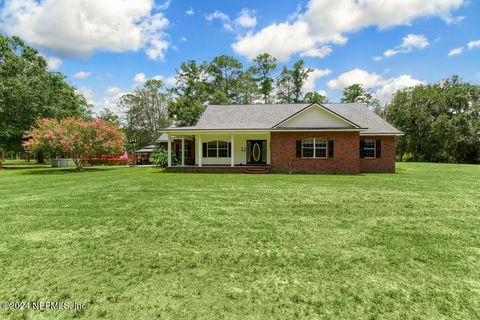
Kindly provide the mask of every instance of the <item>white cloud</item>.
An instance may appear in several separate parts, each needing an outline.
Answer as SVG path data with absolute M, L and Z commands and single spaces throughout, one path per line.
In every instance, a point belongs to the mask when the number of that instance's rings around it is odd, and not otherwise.
M 273 24 L 263 29 L 256 33 L 249 33 L 232 45 L 237 54 L 246 56 L 251 59 L 262 53 L 267 52 L 273 55 L 280 61 L 287 61 L 293 53 L 300 53 L 317 47 L 317 42 L 314 37 L 309 36 L 308 31 L 309 27 L 307 23 L 302 22 L 298 22 L 293 24 L 287 23 Z
M 392 49 L 389 49 L 384 52 L 384 56 L 389 57 L 397 54 L 401 52 L 400 51 Z
M 76 78 L 81 79 L 88 78 L 91 74 L 91 72 L 81 71 L 80 71 L 74 74 L 75 79 Z
M 471 49 L 475 47 L 476 47 L 480 46 L 480 40 L 475 40 L 477 41 L 470 41 L 468 44 L 468 48 Z
M 122 110 L 122 109 L 119 104 L 120 98 L 124 95 L 128 93 L 129 92 L 127 92 L 120 91 L 115 94 L 104 96 L 101 104 L 103 108 L 97 108 L 100 109 L 105 108 L 105 107 L 109 109 L 116 114 L 122 117 L 124 114 L 125 110 Z
M 332 51 L 332 47 L 328 45 L 324 45 L 319 48 L 314 48 L 308 49 L 301 53 L 300 56 L 305 57 L 312 57 L 323 58 L 331 54 L 333 50 Z
M 326 91 L 321 89 L 321 90 L 316 91 L 323 96 L 326 97 L 328 97 L 328 93 Z
M 251 11 L 247 9 L 242 9 L 241 12 L 238 17 L 235 21 L 236 25 L 237 25 L 244 28 L 251 28 L 255 27 L 257 23 L 257 19 L 254 15 L 254 12 Z
M 148 79 L 144 73 L 137 73 L 134 77 L 135 86 L 136 85 L 142 84 L 144 83 L 148 80 L 150 79 L 161 80 L 166 86 L 170 86 L 171 87 L 176 85 L 176 81 L 175 76 L 165 77 L 161 75 L 156 75 Z
M 184 13 L 189 16 L 195 15 L 194 14 L 194 10 L 195 9 L 191 8 L 189 9 Z
M 373 60 L 377 62 L 382 60 L 384 58 L 381 56 L 375 56 L 374 55 Z
M 316 83 L 316 81 L 320 78 L 324 77 L 332 73 L 333 72 L 329 69 L 314 69 L 308 76 L 303 87 L 303 92 L 308 92 L 315 91 Z
M 459 48 L 455 48 L 451 50 L 448 54 L 448 56 L 452 56 L 459 55 L 463 53 L 464 49 L 463 47 L 457 47 Z
M 146 80 L 145 74 L 143 73 L 137 73 L 134 77 L 134 81 L 137 83 L 144 83 Z
M 65 55 L 80 56 L 87 56 L 96 50 L 101 50 L 119 52 L 132 50 L 136 51 L 142 48 L 146 48 L 148 56 L 152 59 L 160 60 L 164 59 L 165 51 L 170 47 L 163 30 L 170 24 L 162 12 L 154 12 L 166 8 L 166 4 L 155 7 L 152 0 L 126 0 L 122 1 L 112 0 L 79 0 L 75 1 L 67 0 L 45 0 L 41 1 L 25 0 L 6 0 L 0 14 L 0 28 L 9 34 L 18 36 L 33 44 L 47 48 Z
M 105 94 L 101 100 L 94 103 L 96 111 L 99 111 L 106 107 L 116 114 L 122 117 L 125 110 L 121 110 L 119 104 L 120 98 L 124 95 L 128 93 L 120 88 L 115 86 L 111 86 L 105 90 Z
M 378 98 L 381 104 L 383 105 L 391 101 L 393 94 L 397 91 L 408 87 L 412 87 L 424 83 L 424 82 L 413 78 L 409 75 L 401 75 L 395 78 L 385 79 L 380 75 L 375 73 L 371 73 L 365 70 L 359 69 L 357 68 L 345 73 L 344 73 L 337 78 L 329 81 L 328 86 L 333 89 L 338 89 L 342 90 L 347 87 L 354 84 L 359 84 L 363 86 L 363 88 L 369 90 L 374 89 L 374 96 Z
M 206 16 L 206 20 L 211 21 L 215 20 L 213 19 L 218 19 L 224 21 L 230 21 L 230 19 L 228 15 L 220 11 L 217 10 L 212 13 Z
M 52 70 L 56 70 L 61 66 L 62 62 L 62 60 L 60 58 L 56 57 L 51 57 L 47 59 L 47 64 L 48 68 Z
M 398 77 L 386 80 L 383 82 L 383 86 L 375 92 L 375 96 L 378 98 L 381 105 L 385 105 L 386 103 L 390 102 L 394 95 L 397 91 L 408 87 L 412 87 L 424 83 L 424 82 L 413 78 L 409 75 L 402 75 Z
M 112 96 L 116 95 L 121 92 L 121 89 L 118 87 L 109 87 L 105 92 L 108 96 Z
M 206 20 L 211 22 L 214 20 L 218 20 L 222 22 L 224 28 L 229 31 L 233 32 L 235 30 L 234 29 L 231 23 L 230 17 L 226 14 L 220 11 L 217 10 L 212 13 L 208 14 L 205 18 Z
M 401 45 L 402 48 L 409 49 L 417 48 L 418 49 L 422 49 L 426 47 L 430 44 L 428 40 L 424 35 L 410 34 L 403 38 L 403 42 Z
M 385 56 L 388 57 L 401 53 L 407 53 L 413 50 L 414 49 L 418 49 L 420 50 L 425 48 L 430 44 L 427 38 L 423 35 L 411 34 L 409 34 L 403 38 L 403 43 L 393 49 L 386 50 L 384 53 Z
M 160 80 L 168 87 L 172 87 L 177 85 L 177 82 L 175 76 L 166 77 L 159 75 L 155 75 L 157 76 L 152 77 L 152 79 Z
M 356 84 L 361 84 L 365 89 L 369 89 L 378 86 L 382 83 L 383 79 L 379 74 L 374 73 L 370 73 L 362 69 L 356 68 L 341 75 L 335 79 L 328 81 L 328 87 L 332 89 L 343 89 L 351 85 Z
M 82 87 L 78 89 L 77 92 L 78 93 L 82 95 L 88 103 L 93 105 L 94 104 L 93 97 L 93 92 L 90 88 L 86 87 Z
M 166 10 L 170 7 L 171 1 L 172 0 L 168 0 L 163 3 L 159 5 L 157 5 L 156 9 L 159 10 Z
M 181 37 L 180 40 L 182 42 L 187 42 L 187 38 L 185 37 Z
M 252 29 L 257 23 L 257 19 L 254 15 L 254 11 L 247 9 L 242 9 L 237 18 L 233 22 L 230 17 L 230 16 L 223 12 L 217 10 L 205 16 L 205 19 L 210 22 L 215 20 L 219 20 L 222 24 L 225 29 L 230 32 L 235 32 L 239 33 L 240 28 Z
M 165 52 L 170 46 L 169 42 L 165 40 L 166 36 L 165 32 L 161 31 L 169 26 L 169 22 L 167 18 L 164 17 L 163 13 L 160 12 L 155 14 L 142 22 L 141 25 L 142 30 L 144 30 L 144 41 L 146 41 L 145 50 L 148 57 L 153 60 L 157 60 L 164 61 L 165 57 Z
M 351 33 L 370 26 L 375 26 L 381 29 L 402 25 L 407 25 L 421 17 L 437 16 L 447 21 L 452 21 L 451 12 L 461 6 L 465 0 L 393 0 L 389 1 L 369 0 L 338 0 L 334 2 L 327 0 L 310 0 L 307 10 L 302 14 L 297 14 L 294 19 L 281 23 L 274 23 L 254 33 L 249 33 L 237 40 L 232 46 L 237 53 L 252 59 L 260 53 L 269 52 L 281 61 L 287 61 L 292 54 L 301 53 L 324 44 L 343 44 L 347 42 L 346 34 Z

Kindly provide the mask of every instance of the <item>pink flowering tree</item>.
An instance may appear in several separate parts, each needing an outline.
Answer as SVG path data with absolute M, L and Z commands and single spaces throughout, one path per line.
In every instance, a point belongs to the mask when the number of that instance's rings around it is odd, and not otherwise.
M 124 134 L 119 128 L 106 121 L 99 119 L 91 122 L 87 122 L 77 118 L 66 118 L 61 120 L 51 119 L 44 119 L 37 121 L 36 126 L 29 131 L 26 136 L 29 139 L 23 145 L 26 150 L 33 152 L 43 151 L 52 154 L 67 154 L 72 158 L 78 170 L 82 168 L 85 161 L 99 154 L 120 152 L 123 148 Z

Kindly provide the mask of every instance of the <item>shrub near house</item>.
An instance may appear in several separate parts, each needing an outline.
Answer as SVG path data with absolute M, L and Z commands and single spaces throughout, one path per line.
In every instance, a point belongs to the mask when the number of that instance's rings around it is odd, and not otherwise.
M 86 160 L 98 154 L 105 153 L 113 153 L 122 151 L 123 147 L 124 134 L 115 126 L 103 120 L 96 120 L 91 122 L 87 122 L 77 118 L 67 118 L 59 121 L 55 119 L 47 119 L 39 120 L 36 126 L 27 133 L 28 141 L 24 143 L 24 148 L 28 151 L 34 152 L 43 151 L 52 154 L 67 154 L 74 160 L 77 169 L 82 168 Z

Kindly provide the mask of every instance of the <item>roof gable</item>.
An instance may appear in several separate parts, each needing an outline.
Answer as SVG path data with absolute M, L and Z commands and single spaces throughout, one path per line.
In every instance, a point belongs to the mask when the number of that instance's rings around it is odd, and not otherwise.
M 347 119 L 319 104 L 315 103 L 308 106 L 296 113 L 290 116 L 273 127 L 277 128 L 359 128 L 359 126 Z

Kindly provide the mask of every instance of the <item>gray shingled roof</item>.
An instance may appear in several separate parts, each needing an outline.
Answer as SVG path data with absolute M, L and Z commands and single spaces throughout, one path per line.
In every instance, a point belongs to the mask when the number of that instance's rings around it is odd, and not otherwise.
M 240 129 L 270 129 L 275 130 L 274 127 L 283 121 L 312 104 L 272 104 L 268 105 L 212 105 L 208 106 L 196 125 L 191 127 L 168 128 L 176 130 L 217 130 Z M 362 133 L 372 134 L 376 133 L 399 134 L 402 133 L 373 112 L 369 110 L 366 105 L 359 103 L 339 103 L 335 104 L 320 104 L 324 107 L 343 118 L 357 125 L 358 128 L 367 128 Z
M 146 146 L 139 150 L 136 150 L 136 153 L 149 153 L 154 152 L 157 148 L 157 146 L 155 145 L 148 145 L 150 146 Z

